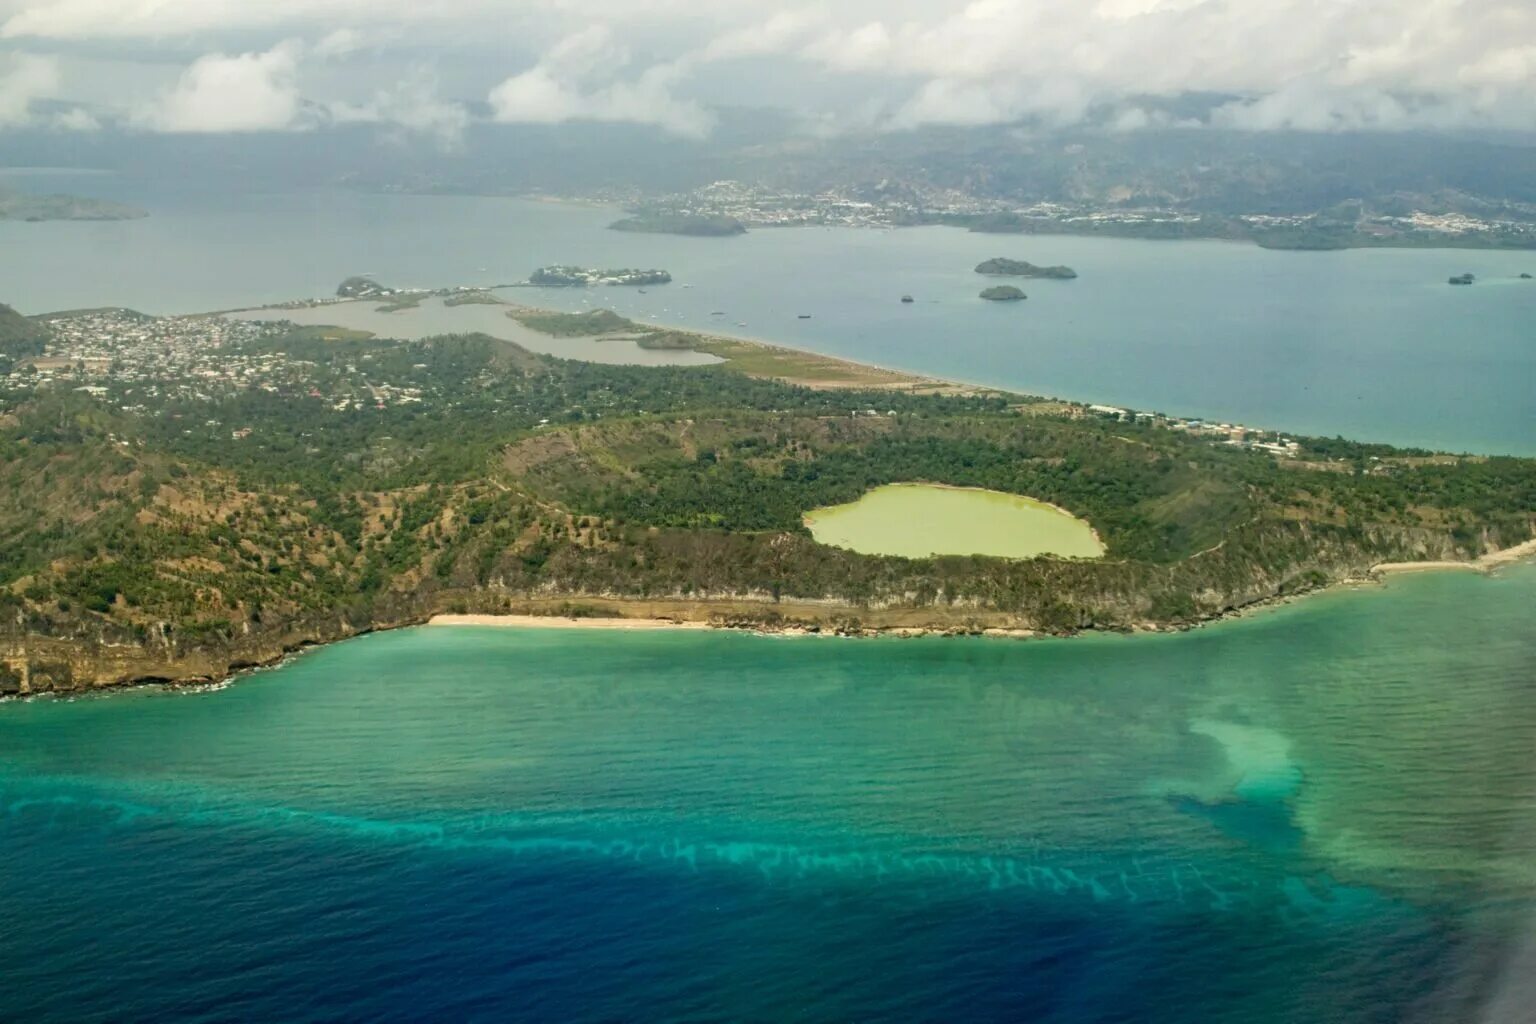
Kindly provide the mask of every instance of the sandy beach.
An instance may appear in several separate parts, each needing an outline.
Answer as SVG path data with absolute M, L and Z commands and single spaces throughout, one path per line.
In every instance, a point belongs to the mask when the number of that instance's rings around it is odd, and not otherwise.
M 594 617 L 573 617 L 518 614 L 497 615 L 485 614 L 440 614 L 428 619 L 427 626 L 486 626 L 528 628 L 653 630 L 658 629 L 713 629 L 710 623 L 699 621 L 680 621 L 658 618 Z
M 1503 565 L 1511 564 L 1529 557 L 1536 557 L 1536 538 L 1521 544 L 1487 554 L 1474 561 L 1434 561 L 1382 563 L 1373 567 L 1373 572 L 1380 574 L 1391 574 L 1452 569 L 1485 572 Z

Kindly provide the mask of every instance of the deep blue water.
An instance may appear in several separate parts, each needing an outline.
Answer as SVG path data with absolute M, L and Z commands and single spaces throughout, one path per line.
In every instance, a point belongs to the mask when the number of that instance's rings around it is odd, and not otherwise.
M 1029 891 L 985 894 L 911 880 L 875 887 L 822 877 L 771 882 L 749 872 L 676 870 L 668 865 L 550 854 L 514 858 L 494 851 L 434 852 L 334 835 L 293 835 L 231 826 L 105 825 L 98 810 L 55 810 L 52 828 L 69 832 L 69 844 L 28 845 L 3 873 L 8 911 L 14 924 L 5 941 L 7 992 L 0 1000 L 8 1019 L 514 1019 L 1187 1021 L 1193 1019 L 1392 1021 L 1443 983 L 1441 956 L 1460 939 L 1455 929 L 1404 908 L 1376 908 L 1369 917 L 1294 924 L 1277 914 L 1215 913 L 1208 907 L 1143 908 Z
M 0 705 L 0 1020 L 936 1020 L 1357 1022 L 1525 1021 L 1536 905 L 1533 782 L 1536 566 L 1491 579 L 1455 574 L 1396 580 L 1386 589 L 1333 594 L 1188 635 L 1062 641 L 777 639 L 736 634 L 426 628 L 373 636 L 315 651 L 211 693 L 155 691 Z

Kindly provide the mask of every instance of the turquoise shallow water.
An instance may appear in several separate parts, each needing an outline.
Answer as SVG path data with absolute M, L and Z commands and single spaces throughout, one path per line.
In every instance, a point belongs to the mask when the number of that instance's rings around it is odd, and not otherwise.
M 1536 282 L 1518 280 L 1519 272 L 1536 273 L 1536 253 L 1441 250 L 1267 251 L 1247 244 L 978 235 L 954 229 L 767 229 L 727 240 L 608 232 L 619 211 L 502 199 L 325 193 L 227 196 L 174 194 L 104 175 L 88 182 L 93 192 L 139 203 L 153 211 L 148 219 L 113 223 L 0 223 L 0 299 L 28 312 L 119 304 L 157 313 L 196 312 L 330 294 L 347 275 L 369 272 L 392 286 L 487 285 L 522 280 L 539 265 L 657 266 L 673 272 L 674 284 L 646 289 L 517 289 L 518 301 L 568 309 L 607 305 L 641 321 L 729 331 L 877 364 L 1034 393 L 1286 430 L 1477 452 L 1536 455 L 1536 342 Z M 1076 267 L 1075 281 L 1026 281 L 1024 304 L 984 303 L 974 265 L 996 255 Z M 85 189 L 79 178 L 29 179 L 28 189 Z M 1446 278 L 1466 271 L 1478 275 L 1475 287 L 1452 288 Z
M 1536 704 L 1536 566 L 1489 578 L 1450 574 L 1395 579 L 1386 588 L 1334 593 L 1187 635 L 1059 641 L 786 639 L 751 635 L 431 628 L 376 635 L 316 651 L 212 693 L 143 692 L 0 705 L 1 1019 L 723 1019 L 929 1019 L 1347 1021 L 1522 1020 L 1536 888 Z

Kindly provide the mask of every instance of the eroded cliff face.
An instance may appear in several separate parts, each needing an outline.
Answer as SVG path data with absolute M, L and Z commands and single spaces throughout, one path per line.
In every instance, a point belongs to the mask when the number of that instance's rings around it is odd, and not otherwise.
M 178 640 L 174 628 L 129 629 L 107 617 L 82 613 L 47 624 L 12 622 L 0 628 L 0 696 L 72 692 L 144 682 L 188 684 L 220 680 L 243 669 L 272 664 L 293 651 L 373 631 L 418 624 L 441 612 L 635 616 L 709 622 L 724 627 L 821 631 L 855 634 L 890 631 L 968 634 L 994 630 L 1068 634 L 1081 630 L 1182 629 L 1275 599 L 1304 593 L 1342 580 L 1363 578 L 1381 561 L 1454 560 L 1464 556 L 1447 537 L 1420 531 L 1384 530 L 1351 535 L 1301 530 L 1266 535 L 1271 559 L 1253 557 L 1254 538 L 1247 538 L 1245 556 L 1235 556 L 1220 547 L 1171 566 L 1038 560 L 1020 563 L 987 594 L 954 595 L 910 584 L 879 589 L 860 602 L 824 594 L 774 593 L 759 587 L 724 587 L 704 594 L 690 587 L 661 592 L 608 587 L 598 591 L 551 579 L 532 587 L 499 580 L 487 586 L 420 585 L 414 592 L 388 594 L 368 606 L 282 622 L 246 623 L 230 638 Z
M 18 696 L 54 692 L 74 692 L 137 683 L 193 684 L 221 680 L 240 670 L 272 664 L 293 651 L 381 629 L 390 629 L 425 621 L 433 611 L 431 603 L 404 597 L 383 602 L 369 615 L 339 613 L 245 629 L 235 637 L 190 642 L 170 639 L 173 630 L 155 629 L 145 639 L 99 617 L 78 617 L 45 633 L 15 627 L 0 631 L 0 696 Z

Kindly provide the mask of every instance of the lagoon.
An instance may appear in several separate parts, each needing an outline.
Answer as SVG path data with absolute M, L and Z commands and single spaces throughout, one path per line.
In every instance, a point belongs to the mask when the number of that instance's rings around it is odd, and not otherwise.
M 228 315 L 241 319 L 260 321 L 286 320 L 301 325 L 342 327 L 371 333 L 377 337 L 412 340 L 447 334 L 481 333 L 518 344 L 527 350 L 558 357 L 607 364 L 695 366 L 716 364 L 723 361 L 710 353 L 682 350 L 645 349 L 628 337 L 553 337 L 527 327 L 506 315 L 507 305 L 472 303 L 448 306 L 441 297 L 429 297 L 413 308 L 383 313 L 379 300 L 362 300 L 299 308 L 245 310 Z
M 1100 558 L 1106 550 L 1089 523 L 1056 507 L 1027 497 L 982 489 L 906 483 L 874 488 L 853 503 L 814 510 L 804 518 L 814 537 L 821 543 L 865 553 L 920 558 L 938 555 L 983 555 L 1005 558 L 1030 558 L 1042 555 L 1082 558 Z

